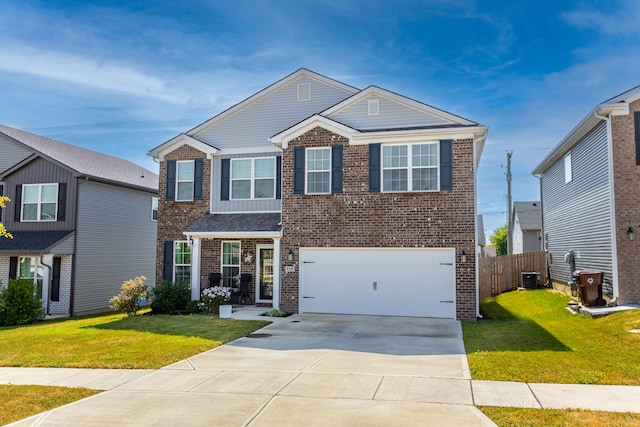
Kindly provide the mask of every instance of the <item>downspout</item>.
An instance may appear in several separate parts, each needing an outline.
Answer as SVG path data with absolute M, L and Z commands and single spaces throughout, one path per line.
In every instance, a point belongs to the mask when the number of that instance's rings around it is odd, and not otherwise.
M 81 182 L 77 177 L 76 182 L 75 207 L 74 209 L 75 213 L 74 221 L 74 242 L 72 260 L 72 264 L 70 286 L 69 314 L 72 318 L 74 314 L 75 286 L 75 280 L 77 272 L 77 265 L 76 258 L 77 254 L 78 232 L 77 226 L 78 222 L 79 204 L 79 189 Z M 88 177 L 85 177 L 85 182 L 88 181 Z
M 478 139 L 474 138 L 473 153 L 474 199 L 474 243 L 475 265 L 475 278 L 476 304 L 476 318 L 481 320 L 482 316 L 480 312 L 479 267 L 478 235 L 478 225 L 477 220 L 478 216 L 477 201 L 477 167 L 480 160 L 476 161 L 477 149 L 477 143 L 486 139 L 486 134 Z
M 46 286 L 47 286 L 48 292 L 47 290 L 46 311 L 46 315 L 50 315 L 50 306 L 52 273 L 53 271 L 52 266 L 44 263 L 43 255 L 44 255 L 42 250 L 39 255 L 39 260 L 41 265 L 42 265 L 48 269 L 49 273 L 47 276 L 48 278 Z
M 599 115 L 597 111 L 594 111 L 594 116 L 599 119 L 606 121 L 607 127 L 607 145 L 608 167 L 608 178 L 610 183 L 610 195 L 609 200 L 611 224 L 612 272 L 612 276 L 613 298 L 610 302 L 611 305 L 616 305 L 619 297 L 618 276 L 617 240 L 616 225 L 615 198 L 613 162 L 613 142 L 611 120 L 611 114 L 604 116 Z
M 533 174 L 534 177 L 539 179 L 540 211 L 541 231 L 541 235 L 542 247 L 545 253 L 545 264 L 547 281 L 544 285 L 548 288 L 552 288 L 552 284 L 549 261 L 549 257 L 548 244 L 546 238 L 545 228 L 544 221 L 544 210 L 543 195 L 542 178 L 542 174 Z

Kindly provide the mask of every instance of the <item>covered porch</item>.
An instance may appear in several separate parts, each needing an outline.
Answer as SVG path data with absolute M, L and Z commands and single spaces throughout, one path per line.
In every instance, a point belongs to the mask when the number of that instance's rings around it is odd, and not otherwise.
M 205 214 L 184 232 L 191 249 L 191 273 L 190 277 L 191 299 L 198 300 L 202 290 L 211 286 L 221 286 L 230 288 L 235 295 L 243 297 L 243 302 L 280 308 L 281 250 L 281 236 L 280 213 L 243 213 L 241 214 Z

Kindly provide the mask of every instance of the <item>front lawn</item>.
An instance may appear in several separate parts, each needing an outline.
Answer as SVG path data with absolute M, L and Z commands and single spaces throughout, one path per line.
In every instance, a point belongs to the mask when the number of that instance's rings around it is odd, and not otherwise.
M 640 425 L 640 414 L 576 410 L 535 409 L 525 408 L 481 407 L 479 409 L 490 418 L 500 427 L 536 427 L 540 426 L 551 427 L 564 427 L 568 426 L 577 427 L 611 427 L 636 426 Z
M 0 328 L 0 366 L 25 367 L 107 368 L 155 369 L 175 362 L 236 339 L 269 324 L 265 321 L 222 319 L 210 316 L 141 315 L 127 318 L 121 313 L 107 314 L 43 322 L 29 326 Z
M 570 299 L 565 295 L 545 290 L 513 291 L 481 302 L 481 311 L 486 319 L 474 323 L 463 322 L 464 340 L 473 379 L 547 383 L 603 384 L 640 385 L 640 334 L 629 333 L 628 330 L 640 328 L 640 310 L 626 311 L 595 319 L 569 313 L 565 308 Z
M 0 385 L 0 425 L 4 425 L 66 404 L 99 393 L 98 391 L 81 388 L 53 387 L 49 386 L 19 385 Z

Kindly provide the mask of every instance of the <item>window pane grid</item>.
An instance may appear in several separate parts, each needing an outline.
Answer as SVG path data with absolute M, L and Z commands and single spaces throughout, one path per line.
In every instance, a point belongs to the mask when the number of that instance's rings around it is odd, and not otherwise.
M 195 161 L 177 161 L 176 200 L 179 201 L 188 201 L 193 200 L 194 188 L 194 179 Z
M 191 249 L 186 241 L 177 241 L 174 246 L 174 282 L 177 283 L 179 282 L 184 283 L 190 283 L 191 271 Z
M 224 287 L 236 288 L 239 287 L 240 269 L 240 263 L 241 249 L 240 242 L 223 242 L 222 247 L 222 282 Z
M 231 159 L 231 199 L 260 199 L 275 198 L 275 178 L 276 174 L 275 167 L 275 158 L 270 157 L 268 158 Z
M 331 148 L 323 148 L 319 149 L 307 149 L 306 174 L 306 192 L 309 194 L 330 194 L 331 178 Z
M 437 191 L 439 187 L 438 176 L 438 167 L 439 152 L 437 143 L 428 143 L 424 144 L 392 145 L 382 146 L 382 190 L 386 192 L 415 191 Z M 411 148 L 411 157 L 407 154 Z
M 58 184 L 24 184 L 22 192 L 22 221 L 56 221 L 57 217 Z

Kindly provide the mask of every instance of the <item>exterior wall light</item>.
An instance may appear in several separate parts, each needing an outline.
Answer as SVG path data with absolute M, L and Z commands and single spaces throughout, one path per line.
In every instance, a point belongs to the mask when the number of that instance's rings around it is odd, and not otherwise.
M 290 249 L 288 253 L 288 260 L 291 261 L 292 261 L 293 257 L 293 251 Z
M 635 238 L 635 233 L 632 227 L 630 226 L 627 231 L 627 235 L 629 239 L 629 240 L 633 241 Z
M 461 256 L 461 261 L 462 263 L 466 263 L 466 252 L 463 250 L 462 249 Z

